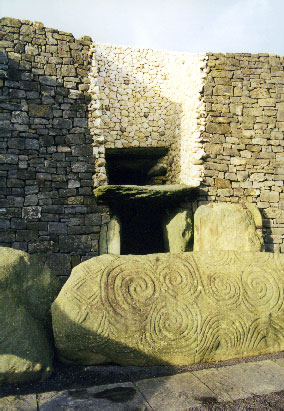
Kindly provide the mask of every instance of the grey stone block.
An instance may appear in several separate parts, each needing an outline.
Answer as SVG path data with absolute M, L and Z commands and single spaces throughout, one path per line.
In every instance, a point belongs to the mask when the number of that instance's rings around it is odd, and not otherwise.
M 50 234 L 66 234 L 67 232 L 67 228 L 66 224 L 62 223 L 54 222 L 50 222 L 48 225 L 48 230 Z
M 109 385 L 104 385 L 96 387 L 58 392 L 52 392 L 40 394 L 38 396 L 39 409 L 42 411 L 60 409 L 74 409 L 114 411 L 115 410 L 151 410 L 151 407 L 147 403 L 135 385 L 129 381 L 125 383 L 121 383 Z
M 284 389 L 284 369 L 279 365 L 269 360 L 259 361 L 259 362 L 239 364 L 215 369 L 215 368 L 193 372 L 193 374 L 216 394 L 219 400 L 227 401 L 234 400 L 241 398 L 247 398 L 253 395 L 261 395 L 282 390 Z
M 204 398 L 215 398 L 215 393 L 196 377 L 191 373 L 184 373 L 166 377 L 153 378 L 144 380 L 137 381 L 135 384 L 143 395 L 153 410 L 164 410 L 168 411 L 175 410 L 184 410 L 193 407 L 201 406 Z
M 29 207 L 24 207 L 22 210 L 22 214 L 24 219 L 28 221 L 32 221 L 40 219 L 41 215 L 41 207 L 39 206 L 31 206 Z
M 67 129 L 72 127 L 72 121 L 68 119 L 57 118 L 59 119 L 53 119 L 53 124 L 55 128 L 63 129 Z

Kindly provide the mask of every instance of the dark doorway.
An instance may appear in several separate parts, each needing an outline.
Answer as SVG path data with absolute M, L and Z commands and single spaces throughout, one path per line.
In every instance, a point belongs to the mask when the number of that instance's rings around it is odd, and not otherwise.
M 162 210 L 158 207 L 149 207 L 149 205 L 138 205 L 128 205 L 124 208 L 120 210 L 118 214 L 121 220 L 121 254 L 135 254 L 140 255 L 165 252 L 162 227 L 162 217 L 163 219 Z
M 159 147 L 157 148 L 136 148 L 106 149 L 105 155 L 108 179 L 108 185 L 148 185 L 151 181 L 151 171 L 158 161 L 166 155 L 169 149 L 165 147 Z M 165 172 L 166 170 L 160 170 L 160 172 Z

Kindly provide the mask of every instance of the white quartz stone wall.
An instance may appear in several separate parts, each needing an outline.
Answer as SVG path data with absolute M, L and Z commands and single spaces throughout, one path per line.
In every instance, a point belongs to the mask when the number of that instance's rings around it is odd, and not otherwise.
M 107 183 L 105 164 L 105 148 L 142 147 L 169 147 L 167 179 L 169 183 L 191 184 L 198 185 L 202 178 L 202 160 L 203 152 L 200 137 L 203 128 L 204 114 L 204 107 L 201 95 L 203 85 L 206 62 L 206 55 L 196 54 L 165 52 L 149 49 L 136 49 L 129 47 L 94 43 L 91 48 L 92 58 L 92 69 L 90 73 L 90 92 L 92 99 L 89 108 L 89 118 L 90 130 L 93 137 L 93 148 L 96 172 L 94 176 L 94 185 L 98 186 Z

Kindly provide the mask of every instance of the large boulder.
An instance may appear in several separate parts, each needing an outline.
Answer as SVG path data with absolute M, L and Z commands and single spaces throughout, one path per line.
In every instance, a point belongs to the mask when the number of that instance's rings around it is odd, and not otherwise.
M 53 326 L 56 346 L 60 360 L 68 362 L 89 365 L 112 361 L 124 365 L 181 364 L 185 365 L 206 361 L 215 361 L 280 351 L 284 349 L 284 256 L 279 254 L 252 252 L 242 253 L 231 251 L 211 251 L 174 254 L 155 254 L 140 256 L 131 255 L 125 256 L 105 255 L 91 259 L 75 267 L 52 306 Z
M 249 202 L 244 205 L 224 203 L 211 203 L 211 204 L 199 206 L 194 215 L 194 251 L 215 250 L 253 251 L 263 251 L 262 222 L 262 217 L 257 207 Z
M 18 383 L 35 380 L 42 379 L 48 376 L 52 370 L 53 355 L 50 307 L 60 288 L 59 282 L 51 273 L 49 269 L 35 257 L 24 252 L 0 246 L 0 374 L 0 384 Z

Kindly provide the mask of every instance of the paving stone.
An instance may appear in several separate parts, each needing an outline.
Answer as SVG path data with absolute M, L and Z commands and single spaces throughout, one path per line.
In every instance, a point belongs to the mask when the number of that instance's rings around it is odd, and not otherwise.
M 254 395 L 261 395 L 279 391 L 284 389 L 284 369 L 271 360 L 266 360 L 258 362 L 238 364 L 215 369 L 215 368 L 193 372 L 196 377 L 213 391 L 220 401 L 236 400 L 237 399 L 250 397 Z
M 153 409 L 166 411 L 186 409 L 190 407 L 201 406 L 205 399 L 216 399 L 214 392 L 210 389 L 191 373 L 182 373 L 184 374 L 179 374 L 168 377 L 161 377 L 153 379 L 147 379 L 135 382 L 135 384 Z
M 141 394 L 133 384 L 134 383 L 124 383 L 105 385 L 84 389 L 71 390 L 58 392 L 51 392 L 40 394 L 38 396 L 39 411 L 43 411 L 50 410 L 50 411 L 71 409 L 115 411 L 126 410 L 150 410 L 150 407 Z

